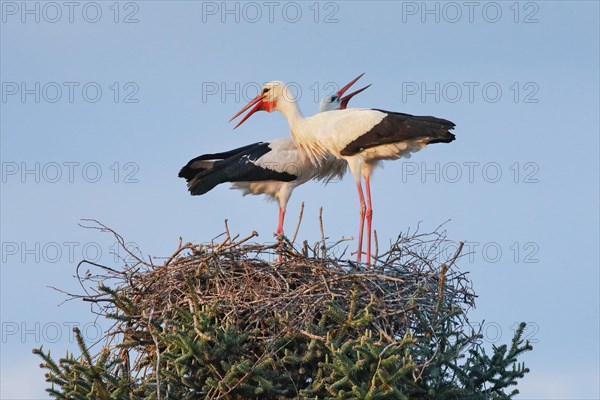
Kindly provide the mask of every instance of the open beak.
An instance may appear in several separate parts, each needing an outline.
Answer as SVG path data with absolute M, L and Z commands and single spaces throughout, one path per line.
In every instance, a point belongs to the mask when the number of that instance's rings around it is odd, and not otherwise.
M 337 94 L 340 99 L 341 104 L 340 105 L 342 109 L 345 109 L 348 103 L 348 102 L 352 97 L 361 92 L 370 86 L 370 85 L 356 91 L 344 97 L 342 97 L 347 90 L 361 78 L 364 74 L 365 73 L 362 73 L 343 87 L 337 92 Z
M 365 90 L 372 85 L 370 84 L 366 86 L 343 97 L 340 98 L 340 105 L 341 109 L 346 109 L 349 101 L 351 98 Z
M 262 97 L 262 93 L 253 99 L 237 113 L 228 121 L 231 122 L 251 107 L 254 106 L 242 119 L 234 128 L 235 129 L 243 123 L 253 114 L 258 111 L 265 110 L 265 103 Z

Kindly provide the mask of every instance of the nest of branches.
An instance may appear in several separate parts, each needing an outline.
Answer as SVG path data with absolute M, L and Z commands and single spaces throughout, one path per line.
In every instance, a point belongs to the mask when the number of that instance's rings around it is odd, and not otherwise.
M 170 258 L 144 258 L 139 251 L 133 251 L 121 236 L 95 220 L 88 227 L 111 233 L 127 254 L 120 269 L 82 260 L 76 273 L 84 293 L 69 296 L 92 303 L 92 311 L 115 322 L 107 331 L 103 349 L 93 357 L 79 332 L 75 332 L 83 356 L 77 359 L 71 356 L 55 362 L 48 353 L 35 349 L 49 371 L 45 379 L 54 386 L 47 391 L 57 398 L 103 398 L 152 399 L 171 398 L 191 399 L 378 398 L 512 398 L 518 391 L 504 393 L 529 371 L 522 365 L 516 365 L 518 356 L 532 347 L 521 338 L 526 325 L 522 322 L 510 346 L 495 347 L 490 358 L 478 343 L 482 336 L 468 323 L 467 314 L 476 297 L 467 276 L 454 265 L 461 255 L 462 243 L 448 242 L 442 229 L 426 234 L 416 232 L 400 235 L 385 253 L 375 256 L 372 265 L 360 265 L 335 255 L 342 241 L 329 245 L 324 236 L 311 247 L 305 242 L 298 246 L 284 238 L 270 245 L 252 243 L 255 233 L 243 238 L 225 233 L 206 244 L 180 243 Z
M 117 293 L 130 301 L 127 320 L 119 320 L 107 335 L 135 330 L 148 319 L 167 320 L 183 307 L 191 309 L 192 305 L 210 308 L 226 325 L 240 329 L 257 328 L 266 335 L 281 335 L 281 325 L 272 323 L 275 315 L 279 322 L 284 321 L 285 329 L 321 339 L 306 328 L 321 318 L 323 310 L 333 303 L 347 315 L 359 310 L 367 310 L 372 314 L 370 328 L 391 343 L 415 327 L 415 312 L 421 317 L 435 314 L 439 310 L 458 310 L 457 321 L 466 320 L 466 311 L 474 306 L 475 295 L 466 274 L 452 267 L 461 254 L 462 244 L 448 241 L 441 230 L 426 234 L 417 232 L 400 235 L 387 252 L 375 257 L 375 263 L 368 266 L 330 256 L 339 246 L 340 241 L 328 247 L 325 238 L 311 247 L 305 242 L 299 248 L 285 238 L 279 243 L 266 245 L 250 243 L 256 232 L 244 238 L 232 237 L 228 231 L 207 244 L 179 243 L 177 250 L 161 264 L 151 259 L 147 260 L 127 247 L 123 238 L 111 229 L 95 220 L 90 227 L 111 233 L 126 252 L 130 262 L 120 269 L 82 261 L 76 271 L 85 294 L 70 295 L 93 303 L 97 314 L 117 316 L 122 305 L 116 304 L 113 296 Z M 273 262 L 280 254 L 283 261 Z M 88 268 L 85 274 L 81 273 L 85 264 Z

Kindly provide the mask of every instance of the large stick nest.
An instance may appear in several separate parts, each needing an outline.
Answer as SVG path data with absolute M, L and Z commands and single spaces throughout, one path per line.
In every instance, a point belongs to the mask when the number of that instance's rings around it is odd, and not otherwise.
M 349 312 L 350 304 L 361 309 L 368 307 L 374 316 L 372 328 L 391 343 L 414 328 L 414 313 L 431 316 L 442 307 L 447 310 L 456 309 L 464 316 L 469 308 L 473 307 L 475 296 L 467 277 L 454 266 L 463 245 L 449 242 L 441 229 L 429 234 L 413 233 L 400 235 L 387 252 L 377 257 L 375 264 L 370 266 L 360 265 L 331 256 L 332 250 L 322 240 L 311 249 L 306 243 L 299 249 L 287 240 L 275 245 L 251 244 L 256 232 L 245 238 L 231 237 L 227 232 L 209 244 L 180 243 L 174 254 L 159 265 L 153 260 L 146 260 L 128 249 L 123 238 L 109 228 L 94 220 L 94 228 L 112 233 L 134 262 L 117 269 L 83 261 L 78 268 L 78 276 L 86 294 L 73 296 L 92 302 L 100 314 L 117 313 L 116 307 L 105 289 L 107 285 L 130 300 L 140 321 L 148 318 L 168 320 L 179 307 L 191 307 L 190 289 L 195 292 L 194 301 L 217 310 L 223 321 L 238 328 L 255 327 L 267 332 L 273 314 L 286 315 L 288 328 L 312 336 L 304 328 L 317 320 L 325 307 L 333 301 Z M 118 321 L 109 334 L 137 328 Z M 81 266 L 86 265 L 96 271 L 80 275 Z M 282 253 L 282 263 L 268 261 Z

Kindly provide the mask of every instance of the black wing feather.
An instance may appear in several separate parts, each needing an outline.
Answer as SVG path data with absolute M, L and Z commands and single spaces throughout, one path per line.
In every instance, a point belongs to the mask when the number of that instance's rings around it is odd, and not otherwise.
M 241 147 L 227 152 L 202 155 L 191 160 L 179 171 L 179 177 L 185 178 L 188 184 L 188 188 L 192 195 L 201 195 L 209 191 L 219 184 L 227 182 L 276 180 L 286 182 L 295 180 L 297 176 L 284 172 L 279 172 L 256 165 L 256 161 L 265 154 L 272 150 L 268 143 L 260 142 Z
M 178 177 L 188 180 L 192 178 L 201 171 L 209 168 L 212 166 L 212 162 L 226 159 L 245 152 L 254 148 L 263 143 L 264 142 L 258 142 L 225 152 L 201 155 L 189 161 L 179 172 Z M 199 161 L 207 161 L 209 162 L 202 163 Z
M 366 149 L 382 145 L 401 142 L 406 140 L 425 139 L 427 144 L 440 143 L 448 143 L 455 140 L 455 135 L 449 132 L 456 126 L 453 122 L 443 119 L 430 116 L 415 116 L 408 114 L 378 110 L 375 110 L 388 114 L 381 121 L 367 132 L 350 143 L 341 151 L 341 155 L 350 156 L 358 153 Z

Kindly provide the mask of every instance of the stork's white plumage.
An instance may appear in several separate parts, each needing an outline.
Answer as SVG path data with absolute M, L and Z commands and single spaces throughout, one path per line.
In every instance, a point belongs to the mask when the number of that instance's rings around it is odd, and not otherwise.
M 311 161 L 310 157 L 297 146 L 290 137 L 273 140 L 269 142 L 260 142 L 222 153 L 201 155 L 192 160 L 179 172 L 179 176 L 187 180 L 189 189 L 192 195 L 202 195 L 221 183 L 232 182 L 232 189 L 242 190 L 244 195 L 251 194 L 255 195 L 264 194 L 279 203 L 279 218 L 277 235 L 283 234 L 283 225 L 287 204 L 292 193 L 296 187 L 312 179 L 328 182 L 335 178 L 342 178 L 348 166 L 345 161 L 329 155 L 322 158 L 320 166 L 316 168 Z M 352 97 L 366 89 L 368 86 L 344 96 L 345 92 L 361 77 L 359 76 L 337 92 L 326 97 L 321 101 L 320 112 L 345 108 Z
M 291 138 L 279 138 L 266 143 L 271 150 L 255 160 L 248 159 L 259 168 L 287 173 L 294 178 L 290 180 L 284 180 L 275 176 L 268 179 L 258 179 L 242 181 L 233 183 L 231 189 L 243 190 L 243 195 L 255 195 L 266 194 L 270 199 L 277 200 L 279 207 L 279 217 L 277 231 L 277 235 L 283 234 L 283 226 L 287 204 L 295 188 L 311 180 L 317 180 L 327 183 L 336 178 L 342 178 L 347 169 L 347 163 L 332 156 L 327 157 L 319 168 L 315 168 L 310 159 L 294 142 Z
M 284 82 L 272 81 L 265 85 L 259 95 L 238 112 L 231 120 L 236 118 L 247 110 L 251 109 L 236 126 L 236 128 L 257 111 L 281 111 L 287 119 L 295 143 L 307 154 L 315 165 L 322 165 L 331 155 L 346 161 L 355 178 L 360 204 L 360 217 L 357 261 L 361 262 L 364 221 L 366 216 L 368 233 L 367 252 L 367 262 L 370 262 L 372 209 L 370 189 L 370 178 L 375 167 L 381 161 L 405 157 L 429 144 L 451 142 L 456 138 L 450 131 L 456 125 L 447 120 L 429 116 L 418 116 L 375 109 L 351 109 L 332 111 L 308 117 L 303 116 L 292 93 Z M 361 177 L 365 179 L 367 199 L 366 204 L 362 189 Z

